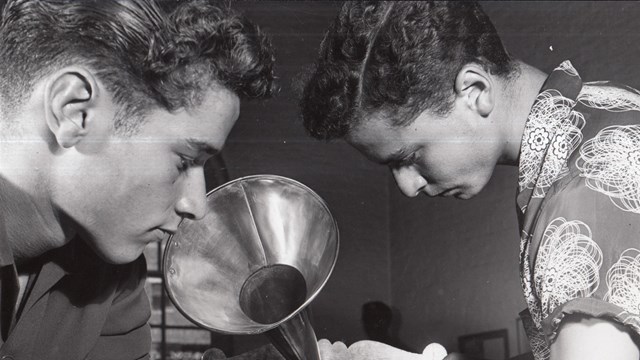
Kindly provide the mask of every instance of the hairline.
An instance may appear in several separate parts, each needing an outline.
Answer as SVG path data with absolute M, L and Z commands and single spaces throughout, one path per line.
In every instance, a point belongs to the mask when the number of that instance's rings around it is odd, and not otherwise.
M 155 101 L 152 105 L 145 106 L 137 111 L 127 110 L 126 105 L 114 103 L 119 107 L 113 119 L 113 127 L 115 134 L 127 137 L 136 135 L 140 131 L 142 127 L 150 121 L 149 114 L 155 111 L 162 111 L 170 113 L 175 113 L 182 110 L 187 111 L 200 107 L 205 101 L 205 95 L 211 91 L 217 91 L 224 90 L 236 96 L 240 101 L 242 98 L 236 91 L 214 79 L 212 79 L 210 84 L 200 90 L 194 101 L 187 105 L 173 109 L 168 109 L 164 107 L 159 103 Z M 212 148 L 206 145 L 208 154 L 212 150 L 213 154 L 220 152 L 220 149 Z M 193 139 L 192 143 L 198 146 L 199 141 Z M 124 117 L 131 117 L 132 119 L 125 120 Z
M 405 105 L 394 108 L 387 103 L 374 110 L 366 110 L 361 108 L 355 109 L 359 114 L 356 120 L 349 126 L 344 135 L 337 138 L 349 139 L 351 133 L 359 127 L 366 123 L 367 119 L 373 116 L 381 117 L 387 124 L 390 128 L 404 128 L 412 125 L 421 114 L 428 111 L 433 115 L 441 117 L 445 117 L 452 112 L 452 108 L 451 103 L 447 103 L 447 107 L 439 110 L 437 107 L 426 107 L 416 106 L 416 110 L 412 110 Z M 486 71 L 497 78 L 502 79 L 505 86 L 513 82 L 521 73 L 521 69 L 518 63 L 515 59 L 511 59 L 509 63 L 509 72 L 505 74 L 492 74 L 488 64 L 482 61 L 473 61 L 466 64 L 474 63 L 482 67 Z M 389 119 L 398 118 L 398 114 L 405 114 L 398 119 L 392 120 Z

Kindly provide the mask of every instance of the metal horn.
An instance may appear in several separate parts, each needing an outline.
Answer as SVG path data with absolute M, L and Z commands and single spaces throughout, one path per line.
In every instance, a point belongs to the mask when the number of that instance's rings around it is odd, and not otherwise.
M 314 192 L 303 184 L 288 178 L 272 175 L 256 175 L 233 180 L 211 191 L 207 196 L 208 212 L 204 219 L 197 221 L 184 219 L 175 234 L 169 239 L 164 253 L 163 270 L 167 291 L 171 300 L 179 311 L 192 322 L 208 330 L 228 334 L 256 334 L 265 332 L 278 350 L 288 360 L 319 360 L 317 342 L 306 309 L 328 280 L 337 260 L 339 237 L 337 225 L 324 201 Z

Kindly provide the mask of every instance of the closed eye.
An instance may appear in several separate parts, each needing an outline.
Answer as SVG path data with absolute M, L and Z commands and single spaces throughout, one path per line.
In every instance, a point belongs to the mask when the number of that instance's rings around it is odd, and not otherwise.
M 402 159 L 398 162 L 398 166 L 406 166 L 415 164 L 418 158 L 418 152 L 416 151 L 414 151 L 404 158 Z
M 181 173 L 186 171 L 190 168 L 195 165 L 195 159 L 182 155 L 180 155 L 180 162 L 178 168 Z

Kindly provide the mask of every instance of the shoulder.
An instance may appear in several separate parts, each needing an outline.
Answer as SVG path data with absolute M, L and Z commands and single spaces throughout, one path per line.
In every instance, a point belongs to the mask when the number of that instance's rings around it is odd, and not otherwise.
M 630 87 L 612 82 L 602 82 L 590 82 L 584 84 L 576 100 L 576 110 L 590 117 L 593 117 L 593 121 L 587 120 L 587 132 L 585 137 L 588 137 L 588 128 L 591 127 L 594 134 L 601 128 L 610 125 L 636 125 L 640 123 L 640 91 Z

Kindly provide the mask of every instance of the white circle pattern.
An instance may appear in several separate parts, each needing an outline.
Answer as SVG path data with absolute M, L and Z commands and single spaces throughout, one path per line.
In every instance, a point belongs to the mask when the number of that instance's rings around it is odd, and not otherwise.
M 596 242 L 592 240 L 592 234 L 590 228 L 583 222 L 578 220 L 568 221 L 561 217 L 553 220 L 547 227 L 543 235 L 542 242 L 537 254 L 534 275 L 534 281 L 540 302 L 541 310 L 537 320 L 532 312 L 533 320 L 538 324 L 558 306 L 574 298 L 588 297 L 595 292 L 599 284 L 599 271 L 602 264 L 602 251 Z
M 578 112 L 571 110 L 576 102 L 563 96 L 556 90 L 550 89 L 540 93 L 537 98 L 527 120 L 523 137 L 519 170 L 519 183 L 520 191 L 527 189 L 534 189 L 533 194 L 534 199 L 544 197 L 546 191 L 555 181 L 568 173 L 567 160 L 571 153 L 576 150 L 582 139 L 582 129 L 585 123 L 583 115 Z
M 592 233 L 588 225 L 578 220 L 568 221 L 563 218 L 555 218 L 545 229 L 535 258 L 534 269 L 529 262 L 531 236 L 522 228 L 520 250 L 520 265 L 522 286 L 533 324 L 539 331 L 529 333 L 533 352 L 536 360 L 546 360 L 550 358 L 549 343 L 542 330 L 542 320 L 552 313 L 557 307 L 573 299 L 593 296 L 600 284 L 600 271 L 603 261 L 602 250 L 592 238 Z M 575 102 L 553 89 L 546 90 L 539 94 L 528 118 L 523 136 L 520 158 L 519 190 L 532 189 L 531 198 L 543 198 L 551 185 L 569 172 L 567 161 L 583 140 L 582 130 L 586 124 L 583 115 L 573 109 L 576 102 L 588 107 L 613 112 L 640 111 L 640 92 L 634 89 L 615 86 L 605 82 L 583 84 L 582 89 Z M 595 138 L 585 142 L 576 161 L 576 165 L 587 186 L 608 196 L 619 209 L 640 214 L 640 125 L 604 128 Z M 608 291 L 603 300 L 619 306 L 625 311 L 624 319 L 631 319 L 632 326 L 640 329 L 640 250 L 634 248 L 625 251 L 607 273 L 606 283 Z M 569 61 L 565 61 L 557 69 L 570 76 L 579 76 Z M 521 204 L 521 212 L 526 213 L 528 204 Z
M 593 138 L 585 142 L 580 150 L 580 156 L 576 162 L 576 166 L 580 171 L 580 175 L 584 177 L 587 186 L 591 189 L 607 195 L 615 205 L 622 210 L 640 214 L 640 126 L 636 125 L 629 126 L 615 126 L 604 128 Z
M 581 103 L 588 107 L 615 112 L 632 111 L 630 110 L 640 111 L 640 95 L 637 90 L 627 87 L 623 88 L 609 85 L 605 82 L 595 82 L 584 84 L 582 89 L 577 99 Z
M 558 70 L 562 71 L 568 75 L 576 77 L 580 75 L 578 73 L 577 71 L 573 66 L 571 62 L 567 60 L 563 62 L 554 70 Z
M 604 298 L 604 300 L 619 306 L 637 318 L 640 316 L 640 250 L 632 248 L 622 253 L 619 260 L 611 267 L 607 273 L 607 283 L 608 291 Z

